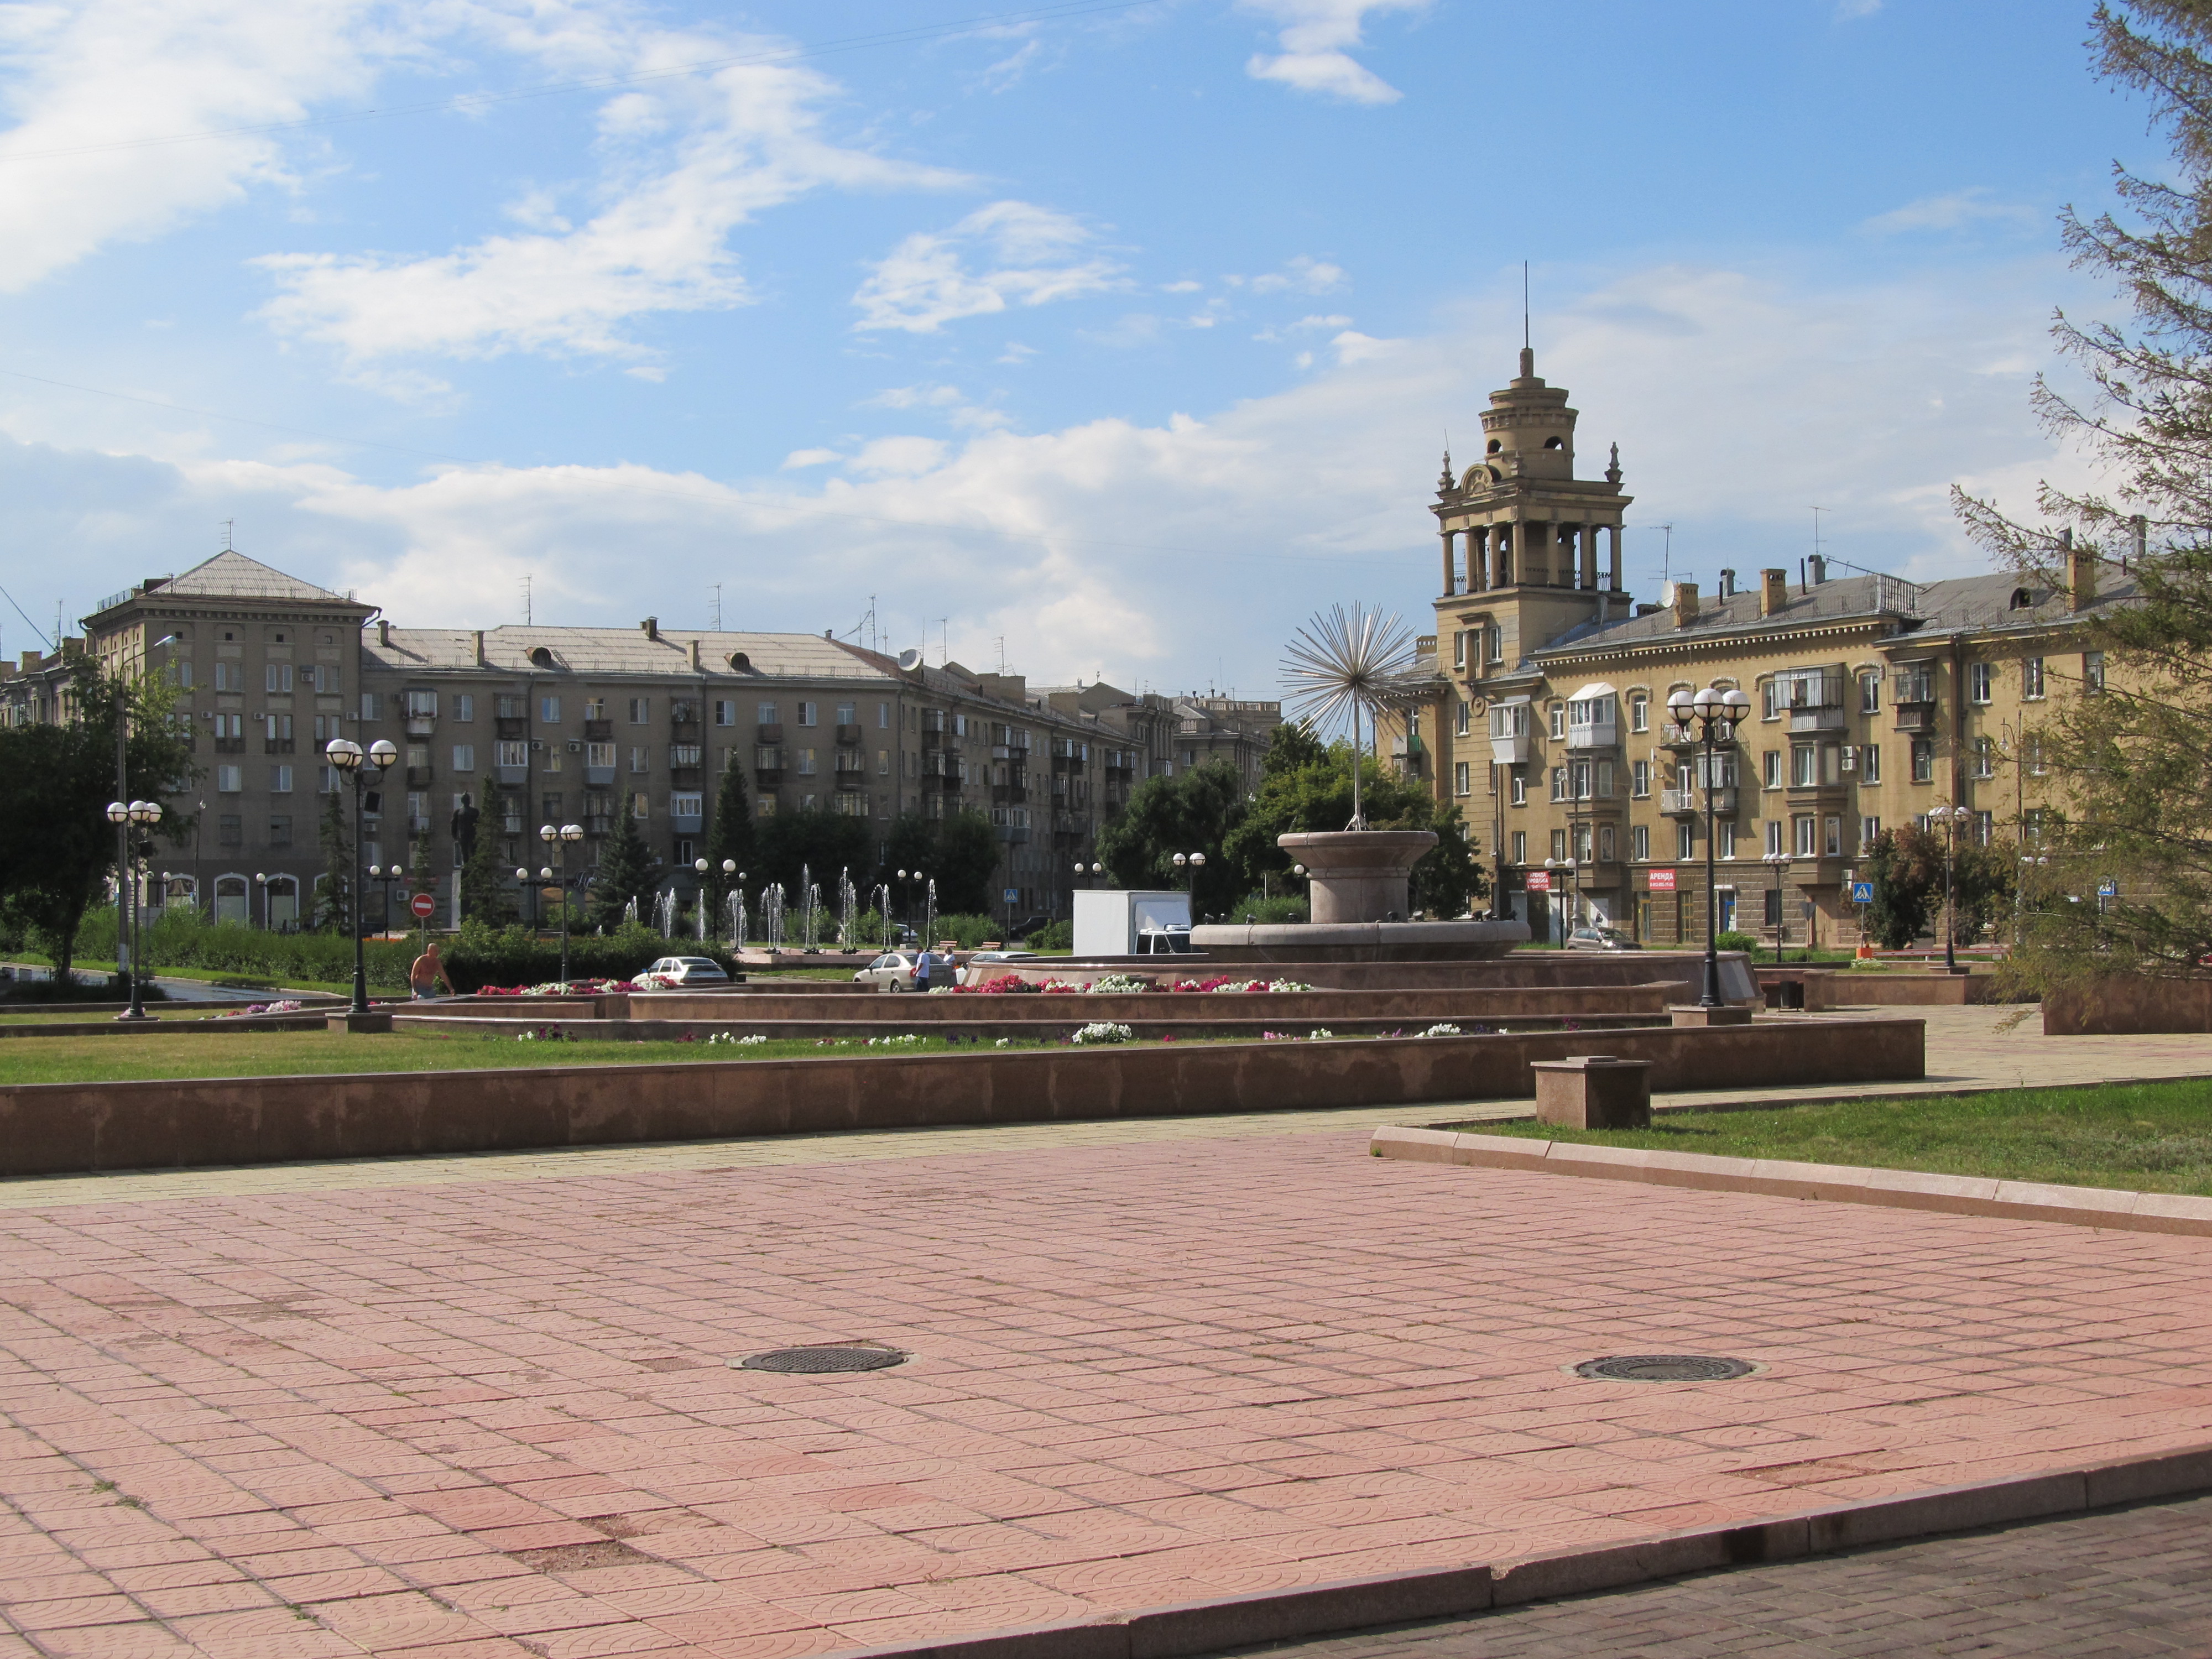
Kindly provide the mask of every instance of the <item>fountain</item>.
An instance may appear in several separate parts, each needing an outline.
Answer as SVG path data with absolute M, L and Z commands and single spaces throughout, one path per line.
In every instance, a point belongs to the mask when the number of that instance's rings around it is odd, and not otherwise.
M 656 897 L 654 905 L 655 931 L 665 939 L 672 936 L 674 929 L 675 895 L 672 888 L 661 891 Z
M 706 890 L 702 884 L 696 895 L 694 909 L 694 925 L 696 939 L 702 946 L 705 945 L 708 934 L 708 919 L 709 905 Z
M 746 938 L 746 912 L 742 889 L 732 889 L 726 897 L 727 921 L 732 951 L 741 954 L 745 948 Z
M 635 927 L 639 924 L 639 912 L 637 898 L 633 895 L 626 902 L 623 914 L 623 926 L 627 927 Z
M 836 943 L 840 951 L 850 951 L 856 945 L 854 930 L 857 895 L 848 867 L 841 871 L 839 884 L 839 918 Z
M 927 945 L 932 943 L 935 929 L 937 896 L 933 877 L 926 883 L 924 924 L 921 932 L 922 943 Z
M 1287 676 L 1310 722 L 1328 726 L 1349 713 L 1353 737 L 1352 818 L 1345 830 L 1291 833 L 1277 837 L 1277 844 L 1308 871 L 1310 921 L 1284 926 L 1210 925 L 1192 927 L 1192 948 L 1221 962 L 1465 960 L 1502 957 L 1531 935 L 1525 922 L 1462 920 L 1413 922 L 1398 920 L 1412 911 L 1411 872 L 1439 838 L 1429 830 L 1373 830 L 1364 820 L 1362 781 L 1363 715 L 1371 715 L 1410 665 L 1409 635 L 1395 616 L 1384 618 L 1355 605 L 1348 614 L 1341 605 L 1314 619 L 1291 647 Z
M 781 952 L 784 941 L 785 891 L 781 882 L 770 885 L 764 890 L 763 901 L 763 923 L 767 949 L 770 953 Z

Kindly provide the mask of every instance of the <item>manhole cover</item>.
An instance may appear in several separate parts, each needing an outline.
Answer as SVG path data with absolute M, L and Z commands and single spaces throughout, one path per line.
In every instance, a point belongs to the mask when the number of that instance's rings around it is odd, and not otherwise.
M 1728 1358 L 1687 1355 L 1642 1355 L 1608 1357 L 1586 1361 L 1571 1368 L 1576 1375 L 1592 1379 L 1636 1381 L 1699 1382 L 1727 1380 L 1748 1375 L 1759 1368 L 1751 1363 Z
M 747 1357 L 738 1363 L 741 1368 L 781 1373 L 811 1374 L 858 1372 L 885 1368 L 903 1363 L 906 1354 L 886 1347 L 856 1346 L 822 1346 L 786 1348 Z

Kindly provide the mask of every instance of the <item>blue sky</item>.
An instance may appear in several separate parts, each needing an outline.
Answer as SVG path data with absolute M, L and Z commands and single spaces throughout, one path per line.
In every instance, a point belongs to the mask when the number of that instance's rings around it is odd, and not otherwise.
M 2025 507 L 2038 478 L 2082 477 L 2027 414 L 2051 310 L 2116 312 L 2057 249 L 2055 210 L 2105 202 L 2112 161 L 2160 166 L 2142 107 L 2088 77 L 2081 0 L 1797 0 L 1527 7 L 1469 0 L 1087 0 L 1019 9 L 1002 0 L 816 1 L 731 9 L 536 0 L 83 0 L 0 9 L 0 475 L 15 520 L 4 585 L 39 625 L 215 550 L 230 519 L 242 551 L 380 603 L 403 625 L 520 621 L 526 579 L 538 622 L 705 624 L 716 599 L 728 626 L 854 630 L 873 603 L 876 639 L 1032 676 L 1273 695 L 1282 641 L 1316 607 L 1355 599 L 1425 619 L 1437 562 L 1427 502 L 1447 428 L 1471 450 L 1485 394 L 1511 372 L 1528 260 L 1540 371 L 1574 392 L 1586 472 L 1619 441 L 1632 492 L 1631 577 L 1796 564 L 1821 505 L 1832 552 L 1923 579 L 1977 569 L 1945 501 L 1954 481 Z M 0 649 L 37 644 L 22 617 L 0 606 Z

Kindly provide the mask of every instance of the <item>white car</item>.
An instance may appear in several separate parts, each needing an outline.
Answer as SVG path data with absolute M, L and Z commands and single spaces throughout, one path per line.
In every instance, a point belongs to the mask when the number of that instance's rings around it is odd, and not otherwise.
M 853 975 L 856 982 L 897 992 L 912 992 L 915 988 L 915 970 L 920 952 L 909 951 L 886 951 Z M 957 974 L 949 958 L 940 952 L 933 952 L 933 985 L 951 985 L 957 982 Z
M 969 957 L 966 964 L 957 971 L 954 981 L 963 985 L 1003 976 L 1006 964 L 1035 963 L 1044 959 L 1039 953 L 1021 950 L 975 951 Z
M 711 959 L 700 957 L 665 957 L 654 962 L 645 972 L 635 976 L 633 982 L 656 989 L 730 982 L 728 973 Z

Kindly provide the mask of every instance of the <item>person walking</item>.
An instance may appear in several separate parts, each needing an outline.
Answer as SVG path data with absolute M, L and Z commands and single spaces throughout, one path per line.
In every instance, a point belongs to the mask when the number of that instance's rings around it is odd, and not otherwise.
M 929 947 L 925 944 L 916 957 L 913 978 L 914 990 L 926 994 L 930 988 L 930 981 L 933 968 L 934 959 Z
M 433 999 L 437 985 L 442 981 L 447 995 L 457 994 L 441 957 L 438 945 L 434 941 L 427 945 L 422 954 L 417 957 L 410 965 L 409 978 L 413 1000 L 421 1000 Z

